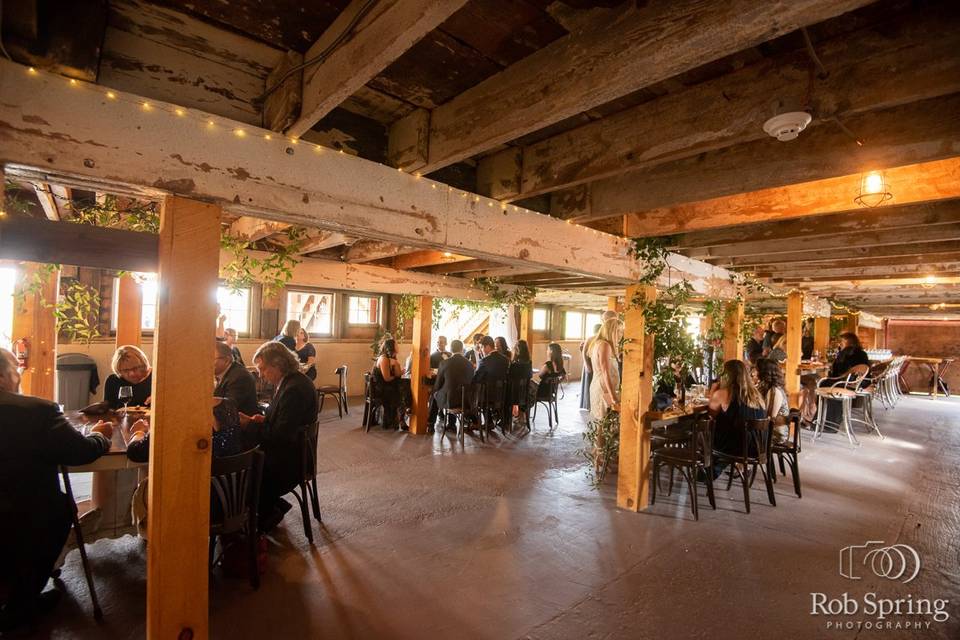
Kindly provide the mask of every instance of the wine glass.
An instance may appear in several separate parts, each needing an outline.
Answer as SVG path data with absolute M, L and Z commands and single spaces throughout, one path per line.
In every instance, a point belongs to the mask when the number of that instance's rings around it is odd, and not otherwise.
M 124 407 L 124 411 L 126 414 L 127 406 L 128 404 L 133 397 L 133 391 L 132 386 L 121 386 L 119 390 L 118 399 L 123 403 Z

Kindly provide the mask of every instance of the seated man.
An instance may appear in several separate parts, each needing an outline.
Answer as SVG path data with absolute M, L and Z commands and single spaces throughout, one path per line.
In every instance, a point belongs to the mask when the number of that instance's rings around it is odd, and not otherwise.
M 60 489 L 58 471 L 59 465 L 81 465 L 91 463 L 110 450 L 112 427 L 110 423 L 99 422 L 91 428 L 89 436 L 83 436 L 64 417 L 56 403 L 19 394 L 20 377 L 15 356 L 7 349 L 0 349 L 0 548 L 5 549 L 5 560 L 0 566 L 0 582 L 9 586 L 9 592 L 0 612 L 0 633 L 31 625 L 38 616 L 50 610 L 60 598 L 57 590 L 42 592 L 69 533 L 74 506 Z
M 439 369 L 441 362 L 449 358 L 451 354 L 446 350 L 447 342 L 447 338 L 444 336 L 439 336 L 437 340 L 437 350 L 430 355 L 430 368 L 434 370 Z
M 440 408 L 461 408 L 461 389 L 466 385 L 471 384 L 474 374 L 474 367 L 463 355 L 464 344 L 459 340 L 455 340 L 451 343 L 452 355 L 440 363 L 431 399 L 430 422 L 431 426 L 435 421 Z
M 256 381 L 241 363 L 236 362 L 231 348 L 228 343 L 216 341 L 215 346 L 214 372 L 217 383 L 213 393 L 214 397 L 222 397 L 232 399 L 238 411 L 249 415 L 253 415 L 260 412 L 257 397 Z
M 497 381 L 507 382 L 510 362 L 507 358 L 496 350 L 494 338 L 485 335 L 480 343 L 483 356 L 477 368 L 473 378 L 473 383 L 481 383 L 485 385 L 487 394 L 491 393 Z M 497 399 L 488 396 L 487 400 L 496 405 Z M 494 416 L 486 415 L 487 423 L 491 421 Z
M 292 505 L 281 499 L 301 482 L 302 454 L 299 444 L 299 434 L 318 419 L 318 407 L 316 390 L 311 380 L 301 372 L 298 357 L 280 342 L 268 342 L 259 347 L 252 359 L 261 376 L 277 388 L 265 416 L 240 413 L 241 426 L 250 432 L 253 441 L 260 446 L 265 455 L 259 505 L 260 529 L 265 532 L 275 527 Z

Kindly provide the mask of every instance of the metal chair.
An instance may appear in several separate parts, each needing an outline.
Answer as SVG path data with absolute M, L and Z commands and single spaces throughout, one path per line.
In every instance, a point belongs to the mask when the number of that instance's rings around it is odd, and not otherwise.
M 852 428 L 851 421 L 854 401 L 869 372 L 869 367 L 865 365 L 858 365 L 851 368 L 844 377 L 829 384 L 818 386 L 816 393 L 818 402 L 817 417 L 813 439 L 815 441 L 822 437 L 823 429 L 828 425 L 844 431 L 851 445 L 857 448 L 861 445 Z M 841 408 L 841 422 L 838 423 L 827 418 L 827 410 L 830 403 L 839 403 Z
M 536 397 L 533 407 L 533 414 L 530 422 L 535 422 L 536 418 L 538 405 L 542 404 L 546 406 L 548 417 L 549 431 L 554 431 L 554 418 L 559 425 L 558 404 L 558 399 L 559 377 L 555 375 L 547 375 L 542 378 L 538 384 Z
M 257 522 L 259 497 L 264 455 L 258 447 L 237 455 L 213 459 L 211 466 L 211 504 L 209 554 L 211 568 L 216 565 L 215 551 L 217 538 L 232 533 L 244 533 L 246 537 L 249 576 L 252 587 L 258 590 L 260 583 L 259 569 L 257 560 L 258 550 Z
M 339 367 L 334 372 L 338 377 L 338 385 L 322 385 L 317 388 L 318 400 L 318 414 L 322 412 L 325 397 L 329 395 L 336 399 L 338 406 L 339 417 L 342 419 L 345 413 L 349 416 L 349 410 L 347 400 L 347 389 L 346 385 L 348 366 L 344 364 Z
M 310 507 L 312 506 L 314 517 L 318 522 L 322 522 L 319 504 L 316 476 L 316 453 L 319 423 L 315 421 L 299 432 L 298 437 L 302 463 L 300 484 L 291 491 L 299 503 L 303 524 L 305 537 L 313 545 L 312 525 L 310 519 Z

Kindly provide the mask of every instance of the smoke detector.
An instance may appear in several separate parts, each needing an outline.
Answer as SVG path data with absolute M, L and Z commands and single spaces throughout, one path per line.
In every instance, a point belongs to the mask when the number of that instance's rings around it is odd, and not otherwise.
M 782 142 L 790 141 L 796 139 L 801 131 L 803 131 L 812 119 L 811 115 L 805 112 L 789 112 L 776 115 L 765 122 L 762 128 L 766 133 Z

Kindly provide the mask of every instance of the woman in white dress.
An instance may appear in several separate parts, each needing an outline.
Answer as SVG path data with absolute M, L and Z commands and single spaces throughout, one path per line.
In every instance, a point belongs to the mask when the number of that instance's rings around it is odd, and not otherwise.
M 590 386 L 590 409 L 592 418 L 598 420 L 603 419 L 609 409 L 619 412 L 620 406 L 620 380 L 618 360 L 617 356 L 622 335 L 622 324 L 617 318 L 609 318 L 604 321 L 599 332 L 590 347 L 590 356 L 593 369 L 593 379 Z

